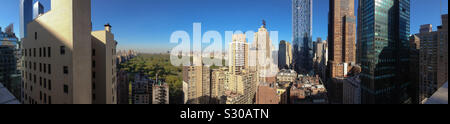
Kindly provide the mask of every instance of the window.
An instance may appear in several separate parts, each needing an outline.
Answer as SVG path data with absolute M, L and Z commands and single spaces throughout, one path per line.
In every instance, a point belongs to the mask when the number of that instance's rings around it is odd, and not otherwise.
M 39 72 L 42 72 L 42 63 L 39 63 Z
M 36 72 L 36 62 L 34 62 L 33 64 L 33 68 Z
M 48 64 L 43 64 L 44 68 L 43 71 L 45 74 L 47 69 L 46 65 Z
M 47 102 L 47 96 L 45 92 L 44 94 L 44 104 L 48 103 Z
M 39 48 L 39 57 L 42 57 L 42 48 Z
M 53 86 L 51 84 L 51 80 L 48 80 L 48 90 L 50 90 L 51 92 L 52 88 L 51 86 Z
M 92 49 L 92 56 L 95 56 L 96 55 L 95 50 L 96 49 Z
M 66 66 L 64 66 L 63 69 L 64 74 L 68 74 L 68 67 Z
M 49 50 L 47 50 L 48 54 L 48 57 L 51 57 L 51 47 L 46 48 Z
M 95 78 L 96 74 L 95 72 L 92 72 L 92 78 Z
M 42 85 L 42 77 L 39 77 L 39 81 L 41 83 L 39 83 L 41 87 Z
M 36 57 L 36 48 L 33 48 L 33 56 Z
M 47 79 L 44 78 L 44 88 L 47 88 Z
M 37 40 L 37 35 L 38 35 L 36 31 L 35 33 L 35 40 Z
M 63 88 L 65 89 L 63 89 L 64 93 L 68 94 L 69 90 L 68 85 L 65 84 Z
M 46 48 L 44 46 L 43 51 L 43 57 L 46 57 Z
M 52 104 L 51 100 L 51 96 L 48 96 L 48 104 Z
M 92 68 L 95 68 L 96 66 L 96 61 L 94 59 L 92 62 Z
M 51 64 L 48 64 L 48 74 L 51 74 Z
M 61 56 L 62 55 L 66 54 L 65 53 L 65 46 L 61 46 L 60 49 Z

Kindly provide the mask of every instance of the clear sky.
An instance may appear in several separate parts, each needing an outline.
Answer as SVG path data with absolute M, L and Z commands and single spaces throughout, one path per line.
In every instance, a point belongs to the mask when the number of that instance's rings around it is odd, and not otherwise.
M 119 43 L 119 49 L 137 49 L 143 52 L 164 52 L 177 45 L 169 43 L 170 36 L 174 31 L 181 30 L 187 31 L 192 36 L 192 23 L 201 21 L 203 33 L 209 30 L 218 30 L 224 37 L 224 31 L 232 31 L 237 30 L 246 31 L 251 30 L 256 31 L 261 25 L 263 19 L 266 20 L 268 29 L 274 31 L 279 31 L 279 40 L 286 40 L 291 42 L 292 38 L 292 19 L 291 0 L 92 0 L 92 18 L 94 31 L 103 29 L 103 25 L 109 22 L 113 27 L 112 29 L 116 36 L 116 39 Z M 421 24 L 433 24 L 434 28 L 440 24 L 440 0 L 411 0 L 411 33 L 417 33 Z M 313 0 L 313 39 L 320 37 L 326 40 L 327 32 L 327 18 L 329 9 L 328 0 Z M 2 0 L 0 7 L 0 27 L 4 27 L 14 22 L 16 35 L 19 35 L 19 0 Z M 443 13 L 448 13 L 448 0 L 442 0 L 443 9 Z M 40 0 L 48 10 L 50 7 L 50 0 Z

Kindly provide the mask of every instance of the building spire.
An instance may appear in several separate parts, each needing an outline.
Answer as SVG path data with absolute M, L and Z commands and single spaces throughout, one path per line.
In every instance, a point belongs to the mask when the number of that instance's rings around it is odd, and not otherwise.
M 263 18 L 262 23 L 264 28 L 266 28 L 266 22 Z

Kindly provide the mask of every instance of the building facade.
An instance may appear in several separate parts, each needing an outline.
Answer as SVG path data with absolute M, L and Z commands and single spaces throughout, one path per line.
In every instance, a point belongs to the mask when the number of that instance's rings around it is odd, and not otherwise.
M 4 32 L 0 26 L 0 83 L 3 83 L 6 88 L 17 98 L 21 98 L 21 88 L 20 73 L 18 70 L 18 60 L 20 56 L 19 45 L 19 41 L 15 34 L 13 30 L 13 24 L 11 24 L 5 28 Z
M 152 103 L 155 104 L 169 104 L 169 87 L 167 83 L 163 83 L 159 81 L 159 82 L 153 84 L 153 85 L 152 89 L 153 88 L 152 92 L 153 90 L 152 97 Z
M 184 101 L 185 99 L 186 104 L 208 104 L 210 101 L 211 96 L 210 92 L 211 90 L 210 86 L 211 82 L 210 73 L 210 68 L 206 66 L 184 66 L 183 69 L 183 82 L 184 86 L 183 91 L 185 95 Z
M 395 104 L 408 103 L 411 96 L 407 93 L 407 88 L 410 83 L 407 77 L 409 65 L 403 63 L 409 63 L 408 53 L 409 45 L 408 38 L 410 34 L 410 0 L 359 0 L 358 23 L 358 36 L 360 48 L 360 60 L 362 71 L 360 76 L 362 83 L 361 82 L 362 94 L 362 104 Z
M 290 43 L 286 41 L 282 40 L 281 42 L 280 40 L 280 44 L 278 48 L 278 69 L 287 69 L 291 68 L 292 61 L 293 57 L 292 51 L 292 47 L 291 43 Z
M 343 78 L 347 76 L 348 71 L 350 71 L 352 67 L 352 63 L 354 65 L 356 61 L 356 49 L 355 44 L 356 38 L 355 33 L 356 35 L 356 20 L 354 10 L 354 0 L 330 0 L 330 6 L 329 25 L 328 30 L 329 28 L 328 51 L 329 49 L 328 60 L 328 64 L 330 72 L 330 78 Z
M 448 15 L 442 15 L 441 20 L 442 18 L 443 25 L 439 26 L 437 31 L 432 31 L 431 24 L 423 25 L 421 26 L 420 33 L 415 35 L 420 39 L 419 68 L 419 102 L 423 101 L 424 99 L 428 98 L 440 87 L 448 80 L 448 71 L 444 68 L 448 68 L 448 59 L 445 58 L 448 56 L 448 46 L 443 46 L 448 44 L 448 27 L 447 22 Z
M 232 38 L 232 42 L 230 44 L 229 49 L 229 68 L 230 74 L 240 74 L 244 69 L 248 69 L 249 68 L 249 64 L 248 60 L 249 60 L 248 56 L 249 52 L 249 47 L 247 43 L 245 34 L 234 34 Z
M 105 26 L 105 30 L 98 31 L 94 31 L 91 33 L 92 37 L 92 80 L 93 104 L 117 104 L 117 79 L 116 54 L 116 49 L 117 43 L 114 39 L 114 35 L 111 31 L 111 25 L 107 24 Z
M 326 41 L 322 41 L 319 37 L 315 43 L 314 52 L 314 60 L 313 58 L 314 64 L 314 68 L 315 74 L 319 75 L 320 78 L 324 81 L 326 81 L 326 73 L 328 62 L 328 45 Z
M 33 20 L 33 0 L 20 0 L 20 39 L 26 37 L 27 33 L 27 24 Z
M 293 16 L 292 14 L 293 22 L 293 38 L 294 50 L 293 54 L 294 54 L 295 71 L 301 74 L 306 73 L 310 73 L 308 72 L 312 70 L 312 57 L 313 59 L 312 50 L 313 45 L 312 42 L 312 22 L 313 16 L 312 14 L 313 0 L 292 0 L 292 10 Z
M 334 104 L 343 104 L 344 94 L 344 86 L 346 83 L 351 71 L 356 65 L 356 19 L 354 9 L 355 5 L 353 0 L 330 0 L 330 8 L 328 28 L 328 51 L 328 72 L 326 80 L 327 82 L 327 88 L 330 94 L 330 102 Z
M 416 35 L 412 35 L 409 40 L 410 40 L 410 44 L 409 55 L 410 60 L 409 67 L 410 67 L 409 72 L 409 77 L 412 85 L 410 87 L 408 92 L 411 92 L 412 96 L 412 103 L 416 104 L 420 103 L 419 98 L 419 93 L 418 95 L 419 90 L 420 74 L 420 38 Z
M 117 103 L 115 99 L 115 82 L 115 57 L 114 60 L 116 43 L 112 36 L 102 40 L 103 36 L 99 36 L 97 32 L 92 32 L 91 13 L 91 0 L 67 0 L 63 1 L 57 0 L 51 0 L 51 10 L 41 15 L 27 24 L 26 30 L 26 34 L 31 34 L 22 39 L 22 62 L 24 66 L 22 70 L 23 78 L 22 77 L 24 91 L 22 99 L 23 103 L 32 104 L 90 104 L 94 103 L 109 104 Z M 100 57 L 100 51 L 104 51 L 103 59 L 107 59 L 102 63 L 93 56 L 93 49 L 97 50 Z M 93 42 L 99 41 L 108 44 L 107 49 L 95 49 L 98 47 Z M 94 84 L 96 89 L 105 88 L 107 93 L 103 95 L 98 94 L 96 90 L 93 90 Z M 96 99 L 106 99 L 105 101 L 99 102 L 93 101 L 94 93 Z M 106 26 L 104 31 L 98 32 L 110 33 L 110 27 Z M 106 65 L 105 69 L 92 68 L 95 66 Z M 94 73 L 88 73 L 96 71 L 94 80 Z M 102 77 L 101 81 L 95 80 Z M 27 15 L 25 12 L 20 15 Z M 104 77 L 101 75 L 108 75 Z

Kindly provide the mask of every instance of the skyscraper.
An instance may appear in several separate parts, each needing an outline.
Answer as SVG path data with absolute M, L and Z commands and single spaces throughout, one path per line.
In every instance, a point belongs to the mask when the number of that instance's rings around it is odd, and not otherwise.
M 327 86 L 329 90 L 330 94 L 330 101 L 333 103 L 344 103 L 344 88 L 347 81 L 346 78 L 348 78 L 351 70 L 355 67 L 356 63 L 356 50 L 355 45 L 356 23 L 354 9 L 354 0 L 330 0 L 330 7 L 328 29 L 328 44 L 329 42 L 328 48 L 329 52 L 328 56 L 329 60 L 327 65 L 328 71 L 327 78 Z
M 273 76 L 269 74 L 271 70 L 269 70 L 273 63 L 268 62 L 272 60 L 272 48 L 271 41 L 268 30 L 266 27 L 266 23 L 263 20 L 263 24 L 254 35 L 254 41 L 251 45 L 251 49 L 249 52 L 249 60 L 250 72 L 256 72 L 257 78 L 256 85 L 260 82 L 266 82 L 266 77 Z
M 243 34 L 234 34 L 232 38 L 232 42 L 230 43 L 229 52 L 230 52 L 229 57 L 229 68 L 230 74 L 240 74 L 244 69 L 248 69 L 248 55 L 249 47 L 246 40 L 246 36 Z
M 33 6 L 33 19 L 37 18 L 39 15 L 44 13 L 44 7 L 38 0 Z
M 30 22 L 32 21 L 33 17 L 33 0 L 20 0 L 20 39 L 26 37 L 27 33 L 27 29 L 26 25 Z
M 407 103 L 410 97 L 407 93 L 407 88 L 410 83 L 407 76 L 408 72 L 408 66 L 409 60 L 408 56 L 409 42 L 408 38 L 410 34 L 410 0 L 360 0 L 359 2 L 358 35 L 361 55 L 360 60 L 362 70 L 361 77 L 362 98 L 361 99 L 363 104 L 385 104 L 394 103 L 398 104 L 403 103 Z
M 292 45 L 290 43 L 283 40 L 281 42 L 280 40 L 278 55 L 278 67 L 280 70 L 283 69 L 287 69 L 291 67 L 293 57 L 292 54 Z
M 439 26 L 437 31 L 432 31 L 431 24 L 422 25 L 421 28 L 420 33 L 416 35 L 420 41 L 419 67 L 419 102 L 420 102 L 432 96 L 434 92 L 444 84 L 448 79 L 448 70 L 447 72 L 448 64 L 448 59 L 444 58 L 448 56 L 448 23 L 447 21 L 448 15 L 442 15 L 441 19 L 443 24 Z
M 348 71 L 350 71 L 356 60 L 355 36 L 356 32 L 356 22 L 354 10 L 354 0 L 330 0 L 330 9 L 328 33 L 329 39 L 328 44 L 329 42 L 329 52 L 328 56 L 329 60 L 330 78 L 343 78 L 347 76 Z
M 312 47 L 312 14 L 312 0 L 292 0 L 293 16 L 292 14 L 293 20 L 293 36 L 294 52 L 295 70 L 299 73 L 309 73 L 310 70 L 311 72 L 312 66 L 312 59 L 313 57 L 312 52 L 313 54 Z

